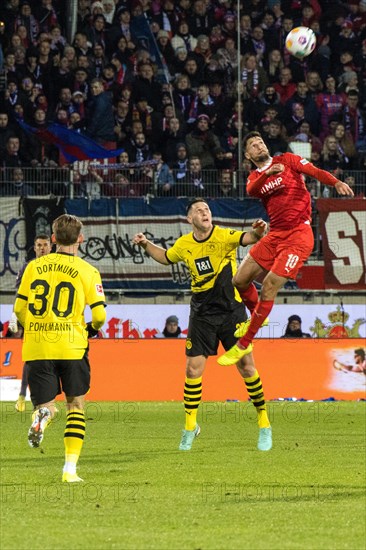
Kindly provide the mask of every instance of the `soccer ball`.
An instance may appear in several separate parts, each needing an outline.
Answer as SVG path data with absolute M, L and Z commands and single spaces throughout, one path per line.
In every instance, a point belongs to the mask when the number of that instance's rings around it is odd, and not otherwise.
M 290 54 L 300 59 L 301 59 L 311 54 L 314 49 L 316 45 L 316 37 L 314 33 L 310 28 L 301 26 L 295 28 L 290 31 L 286 38 L 285 45 Z

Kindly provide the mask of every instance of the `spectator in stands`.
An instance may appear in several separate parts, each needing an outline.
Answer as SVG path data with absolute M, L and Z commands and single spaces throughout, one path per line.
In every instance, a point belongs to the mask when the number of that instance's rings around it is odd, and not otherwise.
M 116 7 L 114 0 L 103 0 L 103 13 L 107 23 L 110 25 L 112 24 Z
M 41 68 L 39 64 L 39 57 L 37 49 L 33 47 L 27 48 L 23 77 L 31 78 L 34 83 L 42 84 L 42 79 Z
M 260 67 L 263 63 L 263 59 L 266 51 L 267 46 L 264 37 L 264 32 L 263 28 L 259 25 L 255 25 L 253 28 L 251 40 L 252 42 L 252 53 L 256 56 L 257 63 Z
M 188 21 L 190 31 L 194 37 L 197 37 L 213 27 L 215 23 L 214 17 L 212 11 L 209 11 L 206 2 L 203 0 L 195 0 L 193 3 L 191 15 L 189 16 Z
M 180 327 L 179 326 L 179 321 L 177 316 L 173 315 L 171 315 L 166 319 L 165 326 L 162 332 L 155 335 L 154 338 L 184 338 L 184 336 Z
M 331 117 L 340 113 L 346 104 L 346 99 L 344 95 L 336 92 L 336 82 L 333 76 L 329 75 L 328 76 L 325 82 L 325 88 L 323 92 L 319 93 L 316 97 L 316 103 L 320 113 L 320 124 L 321 128 L 320 137 L 323 140 L 329 131 L 329 124 Z
M 185 143 L 178 143 L 176 149 L 176 159 L 173 159 L 169 165 L 173 171 L 173 176 L 177 184 L 184 183 L 187 179 L 187 175 L 189 168 L 189 163 L 187 153 L 187 148 Z M 178 189 L 182 190 L 182 186 L 178 185 L 177 186 Z
M 127 137 L 131 130 L 132 118 L 132 112 L 129 103 L 122 99 L 117 102 L 114 114 L 115 125 L 114 128 L 114 132 L 117 137 L 118 145 L 125 141 Z
M 225 131 L 220 138 L 220 142 L 223 148 L 225 155 L 225 162 L 223 166 L 220 166 L 217 161 L 217 153 L 216 156 L 216 167 L 220 169 L 221 168 L 228 168 L 232 170 L 238 169 L 238 154 L 240 145 L 239 144 L 239 129 L 241 129 L 242 136 L 247 132 L 244 132 L 244 126 L 243 119 L 236 114 L 234 114 L 229 121 L 229 122 Z
M 57 168 L 59 159 L 58 150 L 52 143 L 48 143 L 39 139 L 37 136 L 29 135 L 29 144 L 28 148 L 31 160 L 30 163 L 33 167 L 44 166 Z M 31 121 L 31 125 L 38 130 L 46 130 L 47 126 L 46 112 L 42 109 L 38 108 L 34 112 L 33 118 Z
M 304 105 L 300 102 L 292 103 L 292 112 L 290 117 L 285 120 L 285 124 L 286 130 L 288 135 L 293 135 L 296 131 L 299 126 L 305 119 Z
M 132 65 L 128 59 L 124 61 L 122 56 L 118 56 L 118 53 L 113 53 L 111 60 L 111 64 L 115 65 L 116 71 L 115 80 L 118 85 L 122 88 L 124 84 L 128 83 L 133 81 Z
M 335 59 L 339 58 L 342 52 L 349 51 L 355 54 L 357 49 L 357 44 L 358 42 L 355 34 L 353 31 L 353 25 L 351 20 L 345 20 L 342 25 L 342 26 L 338 35 L 331 39 L 330 44 L 329 43 L 333 55 Z
M 150 148 L 147 142 L 145 134 L 142 132 L 138 132 L 135 136 L 131 136 L 130 140 L 126 143 L 125 148 L 129 156 L 130 162 L 136 163 L 140 163 L 151 159 L 152 153 Z
M 216 116 L 217 112 L 215 104 L 215 101 L 211 98 L 208 84 L 202 82 L 197 89 L 197 92 L 191 105 L 191 108 L 189 114 L 189 118 L 187 122 L 192 125 L 197 121 L 200 115 L 205 114 L 208 118 L 211 124 L 214 123 Z
M 39 52 L 39 64 L 41 69 L 42 79 L 42 83 L 45 85 L 50 73 L 51 69 L 53 66 L 53 55 L 51 51 L 51 41 L 49 38 L 45 38 L 40 41 L 38 48 Z
M 2 166 L 9 168 L 21 168 L 30 165 L 30 159 L 29 155 L 23 147 L 21 147 L 19 137 L 16 135 L 10 135 L 7 140 L 4 154 L 2 156 Z
M 251 49 L 251 44 L 252 22 L 250 17 L 248 13 L 243 13 L 240 18 L 240 48 L 243 53 L 248 53 Z
M 13 50 L 12 50 L 4 52 L 4 53 L 3 69 L 6 76 L 7 82 L 12 81 L 17 82 L 19 77 L 20 77 L 20 73 L 18 69 L 15 64 L 15 55 Z
M 153 178 L 156 188 L 158 196 L 171 196 L 175 194 L 174 187 L 174 179 L 173 174 L 171 170 L 168 165 L 163 160 L 161 152 L 155 151 L 153 154 L 153 160 L 158 162 L 153 167 L 154 172 L 153 174 Z
M 296 90 L 294 94 L 289 98 L 285 105 L 284 116 L 288 119 L 292 117 L 293 111 L 293 103 L 301 103 L 304 107 L 304 118 L 310 125 L 312 133 L 318 136 L 319 128 L 319 114 L 317 106 L 315 101 L 312 97 L 308 89 L 308 87 L 305 81 L 301 81 L 296 84 Z
M 366 140 L 364 118 L 358 106 L 359 96 L 357 92 L 351 89 L 346 95 L 346 103 L 343 110 L 343 122 L 347 133 L 351 135 L 357 148 L 366 149 Z
M 95 14 L 93 18 L 92 24 L 87 31 L 87 36 L 88 40 L 92 45 L 93 49 L 97 44 L 102 46 L 105 51 L 106 47 L 106 22 L 105 17 L 101 14 Z
M 88 110 L 86 122 L 86 132 L 88 136 L 102 144 L 104 147 L 113 149 L 116 145 L 116 137 L 114 133 L 114 120 L 112 103 L 110 95 L 109 93 L 104 91 L 103 82 L 99 79 L 93 79 L 91 83 L 91 91 L 93 98 L 87 105 Z
M 233 185 L 232 176 L 233 178 L 233 173 L 229 170 L 226 169 L 219 172 L 219 177 L 218 182 L 219 182 L 216 188 L 214 193 L 214 197 L 223 198 L 236 198 L 237 195 L 236 190 Z
M 15 131 L 14 126 L 9 123 L 9 116 L 5 109 L 0 109 L 0 158 L 5 153 L 6 147 L 7 142 L 9 137 L 15 135 Z
M 185 133 L 181 127 L 181 123 L 177 117 L 172 117 L 174 118 L 169 119 L 165 130 L 163 133 L 161 142 L 163 155 L 164 160 L 170 165 L 177 160 L 177 145 L 184 141 Z
M 117 44 L 122 37 L 125 39 L 126 44 L 126 48 L 130 48 L 134 49 L 134 46 L 131 29 L 131 16 L 130 12 L 127 7 L 122 5 L 122 6 L 117 7 L 116 11 L 117 15 L 117 22 L 113 24 L 108 33 L 108 38 L 109 48 L 111 52 L 116 51 Z
M 339 76 L 339 84 L 337 87 L 338 92 L 347 94 L 351 90 L 358 94 L 360 93 L 360 89 L 358 81 L 358 76 L 356 72 L 357 71 L 347 70 Z
M 188 54 L 187 50 L 183 47 L 178 47 L 174 52 L 174 56 L 172 64 L 170 71 L 171 75 L 179 75 L 183 72 L 184 68 L 188 55 Z
M 76 52 L 74 47 L 70 45 L 66 45 L 63 49 L 62 55 L 69 61 L 69 65 L 70 69 L 74 70 L 75 69 L 77 65 L 77 61 Z
M 203 70 L 204 65 L 208 63 L 212 55 L 210 47 L 209 37 L 205 34 L 200 34 L 197 38 L 197 43 L 193 55 L 197 62 L 199 69 Z
M 87 29 L 89 25 L 89 21 L 91 16 L 90 7 L 90 0 L 78 0 L 77 19 L 77 30 L 79 31 L 85 32 L 85 29 Z
M 297 315 L 293 315 L 288 318 L 288 323 L 286 327 L 284 335 L 280 338 L 311 338 L 311 334 L 302 332 L 302 319 Z
M 161 2 L 156 2 L 156 4 L 162 3 L 160 9 L 158 9 L 158 13 L 154 16 L 154 20 L 159 26 L 159 28 L 168 31 L 170 36 L 174 35 L 177 31 L 178 24 L 180 19 L 178 10 L 176 8 L 176 3 L 172 0 L 164 0 Z M 150 0 L 144 0 L 149 4 L 150 4 Z
M 198 156 L 201 162 L 201 167 L 205 169 L 210 168 L 214 168 L 215 165 L 214 150 L 220 146 L 219 139 L 211 130 L 209 117 L 205 114 L 200 114 L 197 119 L 197 122 L 194 129 L 186 136 L 186 141 L 189 157 Z
M 334 130 L 334 136 L 337 140 L 338 144 L 338 148 L 350 159 L 351 167 L 353 167 L 353 162 L 357 157 L 357 149 L 355 145 L 351 134 L 346 132 L 346 129 L 343 123 L 338 123 Z
M 195 50 L 197 43 L 197 39 L 190 33 L 188 23 L 186 19 L 182 19 L 178 26 L 177 33 L 172 37 L 171 44 L 175 51 L 180 47 L 184 47 L 188 53 Z
M 257 97 L 264 89 L 268 83 L 268 78 L 263 68 L 258 64 L 256 56 L 252 53 L 248 53 L 243 56 L 241 76 L 241 81 L 243 92 L 243 99 L 245 100 Z
M 202 165 L 199 156 L 192 156 L 189 160 L 189 169 L 185 178 L 181 180 L 179 186 L 177 186 L 177 195 L 181 195 L 191 197 L 200 196 L 204 195 L 205 196 L 209 195 L 210 189 L 209 183 L 210 179 L 208 172 L 202 170 Z
M 21 25 L 25 26 L 27 30 L 29 39 L 32 45 L 36 45 L 37 36 L 40 30 L 39 23 L 32 13 L 31 5 L 28 0 L 22 0 L 19 10 L 19 14 L 15 20 L 14 26 L 15 30 Z
M 294 134 L 288 137 L 288 142 L 297 141 L 297 142 L 310 143 L 312 150 L 315 150 L 319 152 L 319 157 L 320 159 L 320 154 L 322 147 L 322 142 L 318 137 L 313 135 L 310 128 L 310 124 L 306 120 L 302 120 L 296 129 Z
M 264 67 L 268 76 L 270 84 L 273 84 L 279 81 L 280 73 L 281 70 L 284 66 L 284 62 L 281 53 L 279 49 L 275 49 L 270 51 L 264 60 Z
M 265 110 L 269 107 L 275 107 L 279 118 L 282 118 L 284 109 L 280 101 L 280 95 L 276 91 L 273 84 L 268 84 L 264 89 L 259 95 L 258 98 L 254 98 L 248 101 L 247 107 L 249 110 L 253 109 L 256 113 L 257 120 L 263 117 Z
M 72 101 L 72 93 L 70 87 L 61 88 L 61 89 L 59 93 L 59 100 L 55 108 L 55 114 L 57 115 L 58 111 L 62 109 L 66 111 L 66 112 L 69 118 L 72 112 L 76 111 L 76 109 Z
M 190 54 L 189 54 L 185 63 L 183 73 L 181 73 L 189 78 L 190 85 L 193 90 L 197 90 L 198 86 L 203 82 L 203 73 L 202 68 L 200 68 L 195 58 Z
M 146 98 L 149 105 L 155 110 L 159 110 L 160 104 L 161 86 L 155 78 L 152 64 L 149 62 L 142 62 L 138 67 L 138 73 L 133 84 L 133 92 L 132 94 L 134 103 L 137 103 L 141 97 Z
M 92 54 L 92 47 L 91 49 L 90 44 L 88 41 L 87 36 L 85 32 L 80 31 L 76 33 L 74 38 L 73 45 L 75 49 L 76 55 L 78 57 L 81 55 L 87 56 L 91 56 Z
M 107 61 L 103 44 L 98 43 L 93 46 L 93 54 L 90 59 L 91 61 L 91 75 L 95 78 L 101 78 L 104 66 L 106 65 Z
M 60 90 L 64 88 L 72 88 L 73 79 L 73 75 L 70 69 L 70 62 L 66 57 L 62 57 L 58 63 L 50 70 L 50 77 L 52 84 L 52 93 L 56 96 L 58 95 Z
M 34 14 L 37 19 L 39 23 L 40 31 L 48 33 L 52 31 L 59 23 L 57 12 L 53 6 L 52 0 L 41 0 L 41 3 L 37 2 L 34 8 Z
M 174 69 L 175 52 L 173 47 L 170 41 L 169 33 L 165 30 L 160 30 L 157 34 L 157 45 L 161 55 L 162 55 L 168 67 L 170 74 L 172 74 Z
M 88 79 L 89 79 L 89 74 L 87 69 L 82 67 L 78 66 L 74 73 L 74 77 L 73 81 L 71 85 L 71 89 L 75 92 L 77 91 L 82 93 L 85 101 L 90 99 L 90 87 Z
M 291 98 L 296 91 L 296 84 L 292 80 L 292 75 L 291 71 L 289 67 L 283 67 L 280 71 L 279 82 L 274 84 L 274 88 L 279 95 L 281 103 L 285 105 L 287 101 Z
M 337 177 L 341 178 L 344 170 L 348 168 L 350 163 L 349 159 L 344 152 L 339 149 L 337 140 L 334 135 L 330 135 L 325 138 L 322 151 L 321 158 L 321 168 L 330 172 Z M 330 192 L 333 188 L 329 188 Z M 325 189 L 328 190 L 327 186 Z
M 322 92 L 323 88 L 323 83 L 318 72 L 316 71 L 309 71 L 306 76 L 305 81 L 308 88 L 309 93 L 314 100 L 315 100 L 318 94 Z
M 1 196 L 32 196 L 35 194 L 32 186 L 24 182 L 24 169 L 20 168 L 13 168 L 12 170 L 8 170 L 7 173 L 9 176 L 8 181 L 5 181 L 5 183 L 1 184 Z
M 280 120 L 274 119 L 269 122 L 268 133 L 265 137 L 264 140 L 272 157 L 280 155 L 288 151 L 288 142 L 284 139 L 283 134 L 284 129 L 282 124 Z
M 174 105 L 180 110 L 185 121 L 189 119 L 191 110 L 195 95 L 190 85 L 190 80 L 188 76 L 183 74 L 177 76 L 174 83 L 173 96 Z

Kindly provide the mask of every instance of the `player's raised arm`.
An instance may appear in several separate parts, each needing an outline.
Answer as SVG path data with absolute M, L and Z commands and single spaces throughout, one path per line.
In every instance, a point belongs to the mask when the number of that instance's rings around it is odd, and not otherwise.
M 132 242 L 136 244 L 142 248 L 156 261 L 164 265 L 170 265 L 166 257 L 166 249 L 155 244 L 148 240 L 143 233 L 138 233 L 133 237 Z
M 246 246 L 255 243 L 261 239 L 267 230 L 267 224 L 263 219 L 259 219 L 252 223 L 252 230 L 245 233 L 243 237 L 241 242 L 242 246 Z
M 335 188 L 338 194 L 344 196 L 354 196 L 354 192 L 348 185 L 337 178 L 327 171 L 314 166 L 312 163 L 308 162 L 308 163 L 302 165 L 301 172 L 307 175 L 314 177 L 318 180 L 325 185 L 331 186 Z

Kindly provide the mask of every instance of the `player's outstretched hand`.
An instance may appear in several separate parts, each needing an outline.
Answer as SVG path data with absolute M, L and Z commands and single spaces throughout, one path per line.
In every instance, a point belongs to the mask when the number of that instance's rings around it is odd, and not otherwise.
M 275 163 L 265 172 L 267 176 L 271 176 L 270 175 L 282 173 L 284 171 L 285 167 L 283 164 L 279 163 Z
M 264 220 L 260 219 L 259 219 L 252 223 L 252 228 L 255 229 L 257 234 L 262 235 L 266 232 L 267 228 L 267 224 Z
M 143 233 L 138 233 L 133 237 L 132 242 L 137 245 L 142 246 L 146 245 L 148 241 L 146 237 Z
M 349 185 L 341 181 L 338 181 L 335 185 L 335 187 L 339 195 L 348 196 L 354 196 L 354 192 L 353 191 Z

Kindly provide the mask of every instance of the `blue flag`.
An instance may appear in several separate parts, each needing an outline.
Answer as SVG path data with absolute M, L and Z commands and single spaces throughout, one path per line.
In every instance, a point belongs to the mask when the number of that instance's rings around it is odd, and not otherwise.
M 18 119 L 18 122 L 25 131 L 31 133 L 36 136 L 41 140 L 53 144 L 60 149 L 68 162 L 97 159 L 110 158 L 116 157 L 125 149 L 118 149 L 110 150 L 106 149 L 90 138 L 74 130 L 69 129 L 56 123 L 51 123 L 45 128 L 35 128 Z

